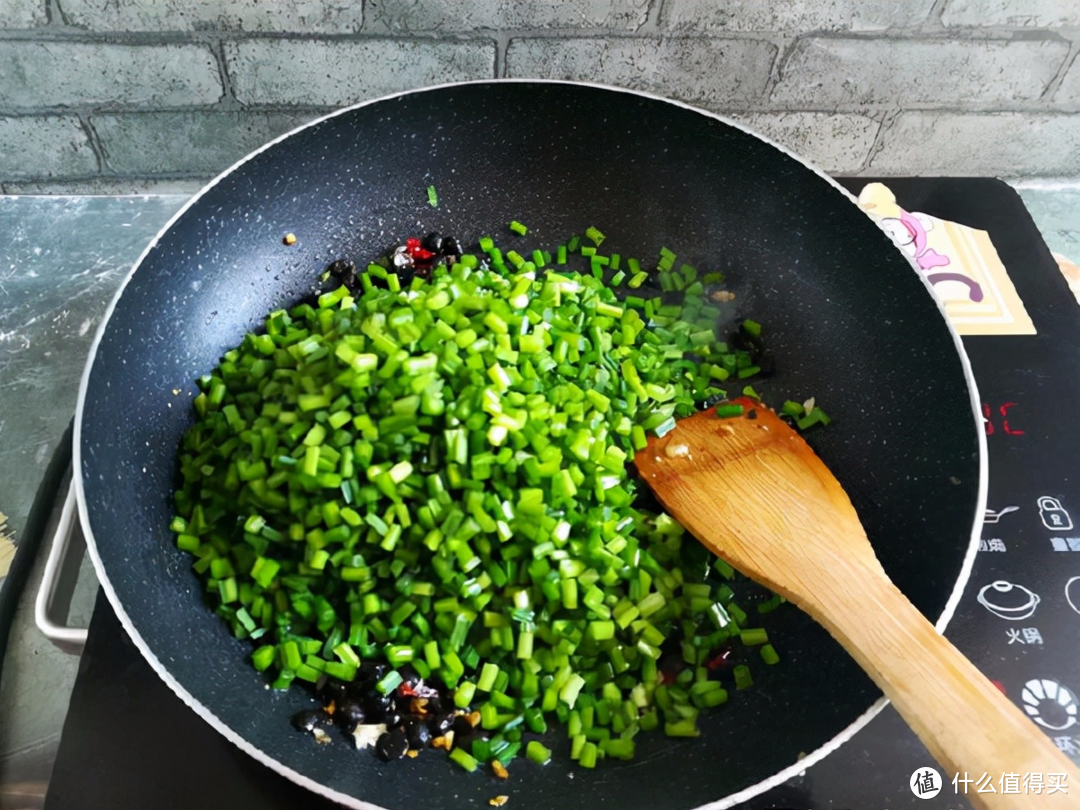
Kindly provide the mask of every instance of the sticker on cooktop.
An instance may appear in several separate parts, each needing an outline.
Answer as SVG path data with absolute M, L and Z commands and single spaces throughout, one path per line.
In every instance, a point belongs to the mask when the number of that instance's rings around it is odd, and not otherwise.
M 1080 303 L 1080 266 L 1063 255 L 1053 251 L 1051 254 L 1058 266 L 1077 302 Z
M 1044 728 L 1056 731 L 1064 731 L 1077 724 L 1078 704 L 1077 697 L 1071 690 L 1054 680 L 1044 678 L 1030 680 L 1025 683 L 1021 693 L 1024 710 L 1032 720 Z
M 6 528 L 7 516 L 0 512 L 0 580 L 4 579 L 9 570 L 15 554 L 15 546 L 13 542 L 6 534 Z
M 1046 528 L 1053 531 L 1067 531 L 1073 529 L 1073 523 L 1070 515 L 1064 508 L 1058 499 L 1050 496 L 1042 496 L 1037 500 L 1037 504 L 1041 521 Z
M 1050 538 L 1051 545 L 1054 551 L 1063 552 L 1080 552 L 1080 537 L 1069 537 L 1055 536 Z
M 950 321 L 960 335 L 1014 335 L 1037 334 L 1034 326 L 1006 271 L 987 233 L 967 226 L 901 208 L 891 190 L 881 183 L 871 183 L 864 187 L 858 198 L 859 204 L 906 254 L 913 259 L 941 302 Z
M 996 524 L 1006 515 L 1019 510 L 1019 506 L 1011 505 L 996 511 L 988 508 L 984 513 L 984 524 Z
M 985 586 L 978 592 L 977 600 L 987 611 L 1000 618 L 1010 621 L 1020 621 L 1031 617 L 1035 612 L 1041 600 L 1039 595 L 1022 585 L 1004 580 L 997 580 Z

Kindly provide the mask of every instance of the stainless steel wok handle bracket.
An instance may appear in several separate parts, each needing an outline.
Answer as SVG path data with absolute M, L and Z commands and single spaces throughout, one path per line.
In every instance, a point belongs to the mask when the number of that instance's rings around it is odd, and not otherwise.
M 51 615 L 58 583 L 61 576 L 77 518 L 77 499 L 74 485 L 69 483 L 68 490 L 46 562 L 41 583 L 35 601 L 34 615 L 37 628 L 60 649 L 73 654 L 81 654 L 87 640 L 87 629 L 58 624 Z

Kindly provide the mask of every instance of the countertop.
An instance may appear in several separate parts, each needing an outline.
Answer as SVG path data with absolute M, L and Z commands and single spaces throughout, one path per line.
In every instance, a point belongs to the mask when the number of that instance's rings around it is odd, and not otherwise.
M 8 516 L 8 532 L 18 544 L 47 465 L 74 413 L 81 375 L 96 330 L 120 284 L 153 236 L 189 198 L 183 195 L 126 196 L 0 197 L 0 310 L 0 510 Z M 38 807 L 55 757 L 68 700 L 78 667 L 78 657 L 58 651 L 34 626 L 33 605 L 47 548 L 43 545 L 12 629 L 0 691 L 0 808 Z M 69 619 L 73 624 L 88 623 L 96 584 L 86 563 L 79 598 L 73 600 Z
M 121 196 L 0 197 L 0 284 L 0 511 L 9 516 L 8 531 L 17 545 L 46 466 L 74 412 L 82 370 L 95 333 L 113 295 L 146 245 L 188 198 L 184 195 Z M 33 623 L 33 605 L 47 548 L 42 549 L 16 618 L 0 687 L 0 809 L 39 807 L 49 778 L 79 658 L 59 651 L 38 632 Z M 1080 257 L 1080 182 L 1015 184 L 1051 250 L 1077 261 Z M 96 584 L 86 563 L 68 616 L 74 624 L 89 620 Z

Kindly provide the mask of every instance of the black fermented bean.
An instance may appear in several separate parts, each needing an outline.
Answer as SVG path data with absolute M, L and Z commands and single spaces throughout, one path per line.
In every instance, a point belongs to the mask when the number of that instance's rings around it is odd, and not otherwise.
M 292 725 L 298 730 L 306 732 L 311 732 L 317 727 L 327 722 L 330 719 L 326 712 L 321 709 L 315 709 L 313 710 L 303 710 L 295 714 L 291 719 Z
M 457 241 L 453 236 L 446 236 L 441 240 L 440 251 L 442 255 L 447 256 L 459 257 L 461 254 L 461 250 Z
M 317 697 L 326 705 L 332 701 L 338 705 L 342 704 L 347 698 L 348 692 L 348 685 L 344 682 L 334 678 L 328 678 L 321 688 L 317 690 Z
M 436 736 L 442 736 L 454 726 L 456 716 L 451 713 L 433 715 L 428 721 L 431 732 Z
M 365 712 L 370 722 L 383 722 L 388 713 L 392 712 L 393 708 L 393 701 L 391 697 L 382 695 L 376 692 L 371 692 L 364 696 L 362 703 Z
M 474 727 L 464 715 L 456 715 L 451 727 L 455 734 L 455 737 L 471 735 L 474 731 Z
M 346 700 L 338 705 L 334 717 L 336 723 L 345 731 L 351 733 L 359 725 L 364 724 L 366 717 L 365 712 L 361 703 L 351 700 Z
M 376 742 L 375 747 L 376 755 L 381 759 L 388 762 L 404 757 L 409 749 L 409 745 L 404 730 L 395 728 L 381 735 Z
M 428 746 L 432 738 L 431 732 L 422 718 L 415 716 L 411 716 L 404 721 L 404 729 L 408 741 L 409 747 L 417 750 L 422 749 Z
M 431 232 L 424 237 L 421 242 L 421 247 L 426 250 L 436 254 L 441 253 L 444 239 L 438 232 Z

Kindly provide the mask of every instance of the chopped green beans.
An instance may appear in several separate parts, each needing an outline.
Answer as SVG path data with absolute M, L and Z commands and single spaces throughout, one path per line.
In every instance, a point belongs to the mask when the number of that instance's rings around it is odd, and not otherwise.
M 370 264 L 354 289 L 339 286 L 291 309 L 270 313 L 262 333 L 248 335 L 201 384 L 194 425 L 183 438 L 173 531 L 179 548 L 192 554 L 211 601 L 239 638 L 259 639 L 251 660 L 276 688 L 329 675 L 348 681 L 371 658 L 390 665 L 374 688 L 386 696 L 402 687 L 405 666 L 444 681 L 457 708 L 476 712 L 487 739 L 471 752 L 455 747 L 449 756 L 467 771 L 521 754 L 538 764 L 550 760 L 551 749 L 521 732 L 544 733 L 558 718 L 566 723 L 572 754 L 584 768 L 603 758 L 630 759 L 637 731 L 662 728 L 672 736 L 696 737 L 698 712 L 726 701 L 729 693 L 707 675 L 710 652 L 732 645 L 757 645 L 765 665 L 779 660 L 764 630 L 751 627 L 726 583 L 735 573 L 693 541 L 673 519 L 638 502 L 643 489 L 630 464 L 651 433 L 662 435 L 706 402 L 727 397 L 719 382 L 753 377 L 759 370 L 746 351 L 730 348 L 715 335 L 717 312 L 693 269 L 665 248 L 650 273 L 634 258 L 599 253 L 606 236 L 592 226 L 552 252 L 538 249 L 501 250 L 489 236 L 452 266 L 435 265 L 429 278 L 403 282 L 389 264 Z M 823 411 L 785 408 L 785 414 L 809 425 L 828 422 Z M 682 672 L 660 672 L 668 649 L 681 652 Z M 735 667 L 736 689 L 753 681 L 747 666 Z M 739 416 L 740 406 L 720 405 L 718 417 Z M 761 327 L 748 319 L 739 328 L 756 339 Z M 612 288 L 624 282 L 634 292 L 621 300 Z M 515 219 L 509 230 L 524 237 L 529 230 Z
M 449 758 L 466 771 L 473 772 L 477 770 L 479 766 L 478 760 L 461 747 L 456 747 L 449 753 Z
M 392 670 L 383 677 L 376 685 L 376 690 L 384 695 L 390 694 L 394 690 L 403 683 L 403 677 L 396 670 Z
M 529 760 L 538 764 L 546 764 L 551 758 L 552 751 L 537 740 L 531 740 L 526 747 L 526 756 Z

